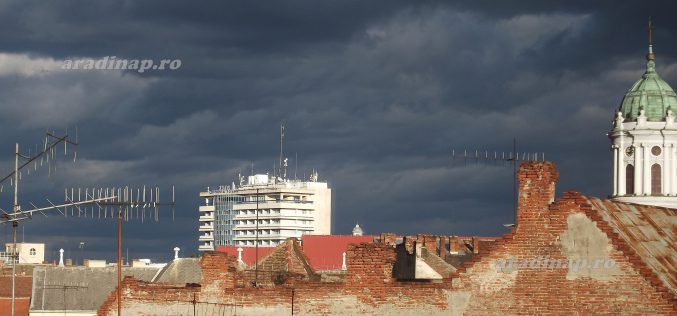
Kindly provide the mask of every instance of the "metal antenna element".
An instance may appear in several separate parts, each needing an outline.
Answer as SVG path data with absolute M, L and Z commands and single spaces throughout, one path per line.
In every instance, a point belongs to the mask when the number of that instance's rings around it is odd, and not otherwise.
M 172 206 L 172 210 L 174 211 L 175 199 L 175 189 L 172 185 L 171 192 L 171 200 L 164 202 L 160 200 L 160 191 L 159 187 L 148 188 L 145 186 L 135 188 L 126 187 L 94 188 L 68 188 L 64 190 L 64 204 L 57 206 L 52 204 L 52 208 L 58 207 L 58 209 L 66 217 L 94 218 L 99 219 L 116 219 L 114 213 L 118 207 L 123 207 L 124 211 L 121 218 L 126 222 L 136 219 L 144 222 L 147 218 L 153 221 L 159 221 L 159 211 L 161 206 Z M 43 208 L 37 208 L 29 211 L 33 212 L 45 210 Z M 174 218 L 174 212 L 171 216 Z
M 13 230 L 12 281 L 12 315 L 14 315 L 16 265 L 19 261 L 16 238 L 16 233 L 19 221 L 32 219 L 35 212 L 41 213 L 47 218 L 46 211 L 57 211 L 66 217 L 101 218 L 102 212 L 104 218 L 117 219 L 118 229 L 118 238 L 117 242 L 118 258 L 117 270 L 118 274 L 118 315 L 121 315 L 121 289 L 122 275 L 121 271 L 122 227 L 122 221 L 131 221 L 135 210 L 137 220 L 141 211 L 141 221 L 143 222 L 148 212 L 148 219 L 159 221 L 159 211 L 162 206 L 172 205 L 172 217 L 174 219 L 175 191 L 172 185 L 171 202 L 164 202 L 160 201 L 160 191 L 159 187 L 149 188 L 144 187 L 135 189 L 128 187 L 92 188 L 72 188 L 64 190 L 64 203 L 58 205 L 47 199 L 49 205 L 45 207 L 38 207 L 30 201 L 31 209 L 22 210 L 18 201 L 18 186 L 21 179 L 21 170 L 33 163 L 37 170 L 37 161 L 42 166 L 45 157 L 51 174 L 51 164 L 55 163 L 57 145 L 64 143 L 64 155 L 68 155 L 67 145 L 77 145 L 77 141 L 71 141 L 67 135 L 59 137 L 52 133 L 48 132 L 43 145 L 43 150 L 32 156 L 28 156 L 20 154 L 18 142 L 16 146 L 14 171 L 0 180 L 0 185 L 8 179 L 14 188 L 14 206 L 11 212 L 4 212 L 0 216 L 0 224 L 7 223 L 12 223 Z M 19 159 L 26 159 L 24 163 L 19 163 Z M 75 160 L 76 152 L 73 151 Z M 113 215 L 117 210 L 117 216 Z
M 501 152 L 475 149 L 469 151 L 466 149 L 457 153 L 455 149 L 452 149 L 451 160 L 463 160 L 465 166 L 470 162 L 477 164 L 493 164 L 513 167 L 513 196 L 514 218 L 514 224 L 507 224 L 506 226 L 511 227 L 517 225 L 517 198 L 518 194 L 517 185 L 517 167 L 519 162 L 526 161 L 545 161 L 545 154 L 536 152 L 518 152 L 517 147 L 517 140 L 513 138 L 513 148 L 512 152 Z
M 148 210 L 148 218 L 156 222 L 159 222 L 159 211 L 162 206 L 172 206 L 172 218 L 174 218 L 175 194 L 175 188 L 172 186 L 171 202 L 161 202 L 160 197 L 160 189 L 157 187 L 148 188 L 145 186 L 136 189 L 125 186 L 125 187 L 98 188 L 84 189 L 84 199 L 96 200 L 96 204 L 88 209 L 77 207 L 76 204 L 81 197 L 80 194 L 83 190 L 79 187 L 77 197 L 74 188 L 70 188 L 70 196 L 68 188 L 65 191 L 65 199 L 71 206 L 63 213 L 68 214 L 69 209 L 72 217 L 75 213 L 75 208 L 79 217 L 87 217 L 101 219 L 102 210 L 104 214 L 104 219 L 108 218 L 108 214 L 110 209 L 110 219 L 117 219 L 117 304 L 118 315 L 122 315 L 122 223 L 134 219 L 133 213 L 137 214 L 135 219 L 139 220 L 139 211 L 141 212 L 140 221 L 144 222 Z M 97 216 L 93 215 L 95 210 L 98 211 Z M 113 215 L 117 208 L 117 216 Z
M 29 171 L 32 162 L 36 171 L 37 169 L 37 162 L 40 161 L 40 166 L 43 166 L 44 157 L 46 158 L 50 175 L 51 175 L 52 165 L 56 160 L 56 146 L 62 143 L 64 144 L 64 155 L 67 155 L 67 145 L 77 146 L 77 142 L 71 141 L 67 133 L 63 136 L 55 136 L 55 132 L 47 132 L 45 138 L 42 151 L 38 152 L 36 147 L 36 153 L 33 155 L 24 155 L 20 153 L 20 148 L 18 143 L 16 143 L 15 150 L 15 160 L 14 169 L 12 172 L 0 179 L 0 193 L 4 187 L 3 183 L 9 179 L 11 185 L 14 189 L 14 201 L 11 213 L 4 212 L 0 217 L 3 222 L 12 222 L 12 254 L 11 258 L 12 264 L 12 292 L 11 315 L 15 315 L 16 268 L 16 265 L 19 260 L 17 248 L 16 235 L 19 221 L 27 219 L 25 215 L 28 214 L 28 218 L 32 217 L 32 212 L 27 213 L 22 212 L 18 200 L 18 191 L 19 183 L 22 179 L 21 171 L 27 167 Z
M 82 285 L 78 285 L 56 284 L 45 284 L 44 286 L 40 287 L 43 291 L 48 290 L 62 290 L 63 292 L 63 310 L 67 312 L 67 305 L 66 292 L 69 290 L 84 290 L 88 288 L 87 286 Z
M 280 176 L 283 180 L 286 176 L 286 161 L 285 159 L 285 164 L 283 167 L 283 153 L 284 133 L 285 127 L 283 123 L 281 123 L 280 128 L 280 152 L 279 161 L 278 172 L 279 172 L 278 176 Z M 283 168 L 284 166 L 284 170 L 283 172 Z

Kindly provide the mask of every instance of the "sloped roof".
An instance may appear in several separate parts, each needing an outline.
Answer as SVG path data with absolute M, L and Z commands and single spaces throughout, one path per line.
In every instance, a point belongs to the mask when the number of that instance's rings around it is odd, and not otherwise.
M 94 268 L 84 267 L 67 267 L 41 266 L 33 269 L 33 292 L 31 304 L 31 310 L 63 310 L 65 306 L 69 310 L 97 310 L 117 285 L 117 267 Z M 134 276 L 137 280 L 150 281 L 160 269 L 147 267 L 139 268 L 131 268 L 123 267 L 122 272 L 123 276 Z M 64 285 L 68 287 L 65 290 L 65 302 L 64 299 Z
M 660 207 L 642 205 L 618 202 L 591 197 L 586 197 L 593 209 L 618 235 L 641 259 L 653 272 L 667 288 L 677 293 L 677 242 L 677 210 Z
M 179 285 L 184 285 L 188 283 L 200 283 L 202 275 L 199 258 L 178 258 L 166 265 L 152 280 L 152 282 L 169 283 Z
M 443 277 L 448 277 L 457 270 L 456 268 L 435 254 L 432 253 L 425 248 L 421 248 L 421 259 L 429 266 Z
M 280 272 L 282 271 L 298 273 L 310 276 L 316 274 L 309 263 L 305 254 L 295 238 L 288 238 L 271 252 L 259 261 L 259 269 L 265 271 L 273 271 Z
M 303 251 L 307 257 L 310 264 L 314 270 L 340 270 L 342 267 L 343 259 L 342 254 L 346 252 L 349 244 L 356 244 L 366 242 L 373 242 L 375 236 L 362 236 L 340 235 L 302 235 L 302 245 Z

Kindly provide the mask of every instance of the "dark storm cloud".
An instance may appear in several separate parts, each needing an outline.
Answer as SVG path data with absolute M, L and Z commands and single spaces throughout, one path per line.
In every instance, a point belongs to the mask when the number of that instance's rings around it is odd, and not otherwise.
M 657 26 L 658 71 L 668 82 L 677 83 L 675 31 L 674 4 L 666 2 L 575 1 L 552 4 L 541 1 L 502 2 L 296 1 L 274 2 L 227 1 L 190 3 L 170 1 L 118 2 L 63 1 L 36 4 L 25 2 L 0 2 L 0 123 L 3 127 L 0 145 L 7 152 L 1 166 L 8 170 L 14 141 L 34 145 L 44 129 L 79 126 L 81 144 L 76 163 L 61 163 L 57 175 L 47 178 L 44 171 L 27 179 L 22 200 L 41 202 L 44 195 L 60 197 L 63 187 L 129 185 L 177 186 L 177 209 L 174 222 L 168 209 L 157 224 L 128 223 L 126 239 L 131 255 L 168 259 L 175 244 L 191 254 L 197 247 L 197 193 L 205 187 L 230 184 L 238 173 L 249 174 L 253 162 L 256 172 L 269 172 L 275 162 L 280 121 L 287 124 L 285 151 L 293 167 L 298 152 L 299 178 L 314 169 L 334 188 L 334 232 L 347 234 L 357 220 L 370 233 L 500 234 L 513 217 L 511 165 L 474 165 L 448 159 L 452 148 L 509 151 L 516 136 L 521 152 L 546 152 L 546 158 L 556 161 L 562 173 L 559 189 L 576 189 L 596 196 L 606 196 L 609 185 L 608 131 L 613 113 L 626 89 L 642 75 L 646 19 L 652 15 Z M 51 218 L 25 223 L 27 241 L 50 241 L 49 252 L 62 247 L 74 250 L 80 240 L 88 240 L 90 255 L 113 257 L 113 223 Z M 123 58 L 182 59 L 181 69 L 161 72 L 71 71 L 59 69 L 64 58 L 104 56 Z M 11 197 L 4 191 L 0 197 L 5 202 Z

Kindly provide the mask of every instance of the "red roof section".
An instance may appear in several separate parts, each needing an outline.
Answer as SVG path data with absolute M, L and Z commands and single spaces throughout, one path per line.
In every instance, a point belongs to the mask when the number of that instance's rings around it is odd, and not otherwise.
M 340 270 L 342 267 L 343 259 L 342 254 L 347 251 L 348 245 L 366 242 L 368 243 L 372 242 L 376 236 L 363 236 L 341 235 L 302 235 L 302 245 L 303 251 L 307 257 L 311 266 L 315 270 Z
M 26 297 L 16 298 L 15 296 L 15 316 L 29 316 L 30 301 L 30 297 Z M 11 297 L 7 298 L 3 297 L 4 298 L 0 298 L 0 316 L 11 316 L 12 301 Z
M 32 276 L 16 276 L 15 297 L 31 298 L 32 293 Z M 12 298 L 12 280 L 11 275 L 4 275 L 0 277 L 0 298 Z
M 237 249 L 242 247 L 242 261 L 248 266 L 253 266 L 256 260 L 256 247 L 248 246 L 217 246 L 216 251 L 220 252 L 224 252 L 238 258 L 238 253 Z M 259 262 L 268 254 L 277 248 L 275 247 L 258 247 L 258 258 Z

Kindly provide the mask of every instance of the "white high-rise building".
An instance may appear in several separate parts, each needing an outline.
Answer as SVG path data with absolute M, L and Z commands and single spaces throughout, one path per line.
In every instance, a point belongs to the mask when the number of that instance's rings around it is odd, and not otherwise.
M 300 238 L 303 234 L 313 234 L 326 235 L 331 234 L 331 190 L 326 182 L 318 182 L 315 172 L 308 181 L 275 178 L 260 174 L 249 176 L 246 182 L 242 178 L 239 186 L 222 187 L 217 190 L 208 190 L 199 194 L 205 198 L 205 205 L 200 206 L 200 242 L 199 251 L 214 250 L 216 246 L 255 246 L 257 239 L 259 246 L 273 247 L 290 237 Z
M 613 167 L 612 198 L 617 201 L 677 208 L 677 125 L 674 112 L 677 108 L 677 96 L 672 88 L 660 78 L 656 71 L 655 58 L 651 37 L 650 36 L 646 70 L 638 81 L 627 91 L 616 114 L 613 128 L 608 135 L 612 143 Z

